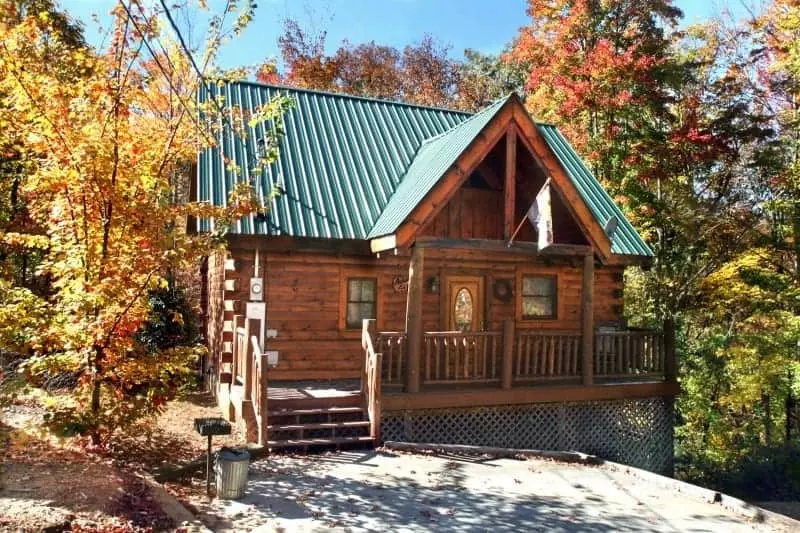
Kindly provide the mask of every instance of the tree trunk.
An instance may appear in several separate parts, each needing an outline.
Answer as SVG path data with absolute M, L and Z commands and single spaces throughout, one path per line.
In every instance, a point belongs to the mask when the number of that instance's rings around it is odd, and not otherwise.
M 767 393 L 762 391 L 762 395 L 761 399 L 762 403 L 762 407 L 764 412 L 764 428 L 765 444 L 769 446 L 772 442 L 772 431 L 771 408 L 770 397 Z
M 790 369 L 788 372 L 788 388 L 787 395 L 785 399 L 785 443 L 790 443 L 792 436 L 792 427 L 794 423 L 795 401 L 792 390 L 792 383 L 794 379 L 793 373 Z
M 100 375 L 103 350 L 101 346 L 95 346 L 95 355 L 92 368 L 93 376 L 91 399 L 91 409 L 92 421 L 91 438 L 94 445 L 99 445 L 101 441 L 100 432 L 100 428 L 98 420 L 101 407 L 101 384 Z

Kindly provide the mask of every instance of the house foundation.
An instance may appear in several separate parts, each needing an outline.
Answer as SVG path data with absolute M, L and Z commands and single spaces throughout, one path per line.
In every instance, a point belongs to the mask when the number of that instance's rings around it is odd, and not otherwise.
M 383 440 L 422 443 L 454 444 L 549 450 L 578 451 L 665 475 L 673 475 L 673 399 L 659 397 L 654 398 L 496 406 L 484 407 L 383 412 L 381 431 Z

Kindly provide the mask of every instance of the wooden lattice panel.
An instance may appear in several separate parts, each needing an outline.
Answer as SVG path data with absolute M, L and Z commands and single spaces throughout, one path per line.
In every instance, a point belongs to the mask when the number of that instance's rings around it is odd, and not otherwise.
M 446 409 L 384 413 L 382 420 L 382 438 L 386 440 L 413 442 L 458 444 L 551 450 L 575 450 L 655 472 L 671 474 L 673 463 L 673 409 L 671 400 L 660 398 L 646 399 L 503 406 L 462 409 Z

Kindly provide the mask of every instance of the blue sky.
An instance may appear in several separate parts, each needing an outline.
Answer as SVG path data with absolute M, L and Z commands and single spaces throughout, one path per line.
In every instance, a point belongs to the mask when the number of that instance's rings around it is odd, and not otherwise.
M 344 38 L 356 43 L 374 40 L 380 43 L 400 47 L 418 41 L 428 32 L 452 47 L 451 55 L 460 57 L 464 49 L 471 48 L 497 54 L 527 21 L 525 0 L 260 0 L 255 20 L 241 37 L 227 45 L 220 56 L 221 67 L 252 66 L 266 58 L 279 56 L 276 41 L 281 31 L 282 22 L 286 17 L 299 19 L 306 26 L 315 26 L 328 31 L 328 49 L 333 50 Z M 722 9 L 730 9 L 736 14 L 744 13 L 740 0 L 677 0 L 676 5 L 684 11 L 686 23 L 699 22 Z M 62 5 L 87 24 L 87 36 L 93 42 L 99 40 L 90 14 L 96 13 L 104 19 L 116 0 L 61 0 Z M 219 9 L 223 2 L 219 0 L 209 0 L 209 5 Z

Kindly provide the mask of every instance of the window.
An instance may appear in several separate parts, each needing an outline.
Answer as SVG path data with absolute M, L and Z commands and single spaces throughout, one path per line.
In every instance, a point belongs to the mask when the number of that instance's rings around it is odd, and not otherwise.
M 453 313 L 455 328 L 460 331 L 469 331 L 472 329 L 473 321 L 473 298 L 468 288 L 464 287 L 457 292 L 455 299 Z
M 556 276 L 523 276 L 522 281 L 522 319 L 556 318 L 557 300 L 557 280 Z
M 377 278 L 347 278 L 347 285 L 346 314 L 346 329 L 361 329 L 363 319 L 372 319 L 376 318 L 377 285 Z

